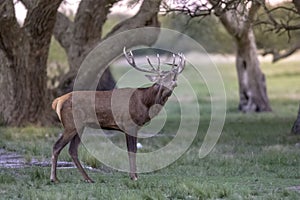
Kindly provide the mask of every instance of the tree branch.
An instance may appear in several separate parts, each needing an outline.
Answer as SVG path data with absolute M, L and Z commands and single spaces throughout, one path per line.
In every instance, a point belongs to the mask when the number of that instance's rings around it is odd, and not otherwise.
M 101 39 L 102 33 L 102 28 L 105 22 L 110 11 L 110 9 L 115 3 L 119 1 L 120 0 L 106 0 L 102 1 L 96 0 L 82 0 L 80 3 L 74 22 L 74 39 L 79 45 L 80 43 L 85 44 L 87 43 L 92 44 L 97 42 Z
M 280 60 L 288 57 L 300 49 L 300 41 L 297 41 L 299 42 L 294 45 L 289 49 L 279 52 L 278 50 L 272 49 L 265 50 L 262 54 L 264 56 L 269 55 L 267 54 L 271 54 L 273 57 L 272 62 L 274 63 Z
M 264 2 L 262 5 L 263 6 L 266 16 L 267 14 L 267 20 L 259 20 L 256 24 L 260 25 L 261 24 L 268 26 L 268 31 L 273 31 L 280 34 L 285 32 L 286 30 L 290 39 L 290 31 L 299 30 L 300 30 L 300 24 L 294 24 L 290 25 L 289 23 L 293 20 L 296 21 L 296 16 L 289 16 L 289 19 L 285 21 L 280 21 L 276 19 L 275 18 L 272 13 L 277 10 L 284 10 L 288 12 L 287 14 L 295 14 L 295 13 L 300 16 L 300 1 L 298 0 L 293 0 L 293 3 L 296 9 L 292 8 L 293 7 L 280 6 L 273 8 L 268 8 Z M 291 48 L 281 51 L 275 50 L 277 49 L 269 49 L 265 50 L 262 54 L 264 56 L 271 54 L 273 57 L 272 62 L 276 62 L 287 57 L 291 55 L 300 49 L 300 40 L 297 41 Z
M 8 55 L 9 56 L 13 55 L 13 51 L 17 48 L 17 42 L 15 41 L 20 41 L 25 37 L 16 19 L 13 1 L 9 0 L 5 0 L 0 3 L 0 49 L 3 49 Z
M 295 22 L 296 20 L 296 18 L 291 17 L 287 20 L 283 21 L 278 21 L 271 13 L 279 9 L 283 9 L 291 13 L 295 13 L 296 11 L 292 8 L 290 8 L 282 6 L 271 9 L 268 8 L 265 3 L 262 3 L 263 8 L 268 19 L 266 20 L 262 20 L 258 19 L 258 20 L 256 23 L 256 25 L 265 24 L 263 25 L 269 26 L 268 31 L 273 31 L 276 33 L 281 33 L 287 31 L 288 33 L 288 35 L 290 35 L 289 31 L 299 30 L 300 28 L 300 24 L 295 24 L 294 22 L 291 26 L 290 22 L 294 20 Z M 296 1 L 299 4 L 300 1 L 295 0 L 293 1 L 295 6 L 298 11 L 299 11 L 297 14 L 300 15 L 300 7 L 299 6 L 299 10 L 298 10 L 297 5 L 297 3 L 295 4 Z
M 66 16 L 63 14 L 59 12 L 57 13 L 56 22 L 53 30 L 53 34 L 55 38 L 66 51 L 69 51 L 70 45 L 71 47 L 71 42 L 70 38 L 74 37 L 73 36 L 74 25 L 72 21 Z
M 244 33 L 247 33 L 251 25 L 251 19 L 248 19 L 250 12 L 251 7 L 252 7 L 251 16 L 255 15 L 256 7 L 255 3 L 253 1 L 250 8 L 247 8 L 247 3 L 250 3 L 247 1 L 238 1 L 232 0 L 224 1 L 227 3 L 225 3 L 221 0 L 209 0 L 209 2 L 214 6 L 216 17 L 217 15 L 226 29 L 230 34 L 236 38 L 240 38 Z
M 39 40 L 43 41 L 43 38 L 51 38 L 52 33 L 54 25 L 55 25 L 57 9 L 63 0 L 40 0 L 35 2 L 33 6 L 28 9 L 28 12 L 23 26 L 26 31 L 31 38 L 35 40 Z M 43 46 L 45 44 L 38 44 L 39 46 Z
M 252 0 L 251 7 L 249 9 L 248 16 L 247 18 L 250 24 L 251 23 L 254 21 L 254 18 L 261 6 L 262 3 L 263 5 L 264 1 L 265 0 L 260 1 L 258 0 L 254 0 L 253 2 Z
M 175 0 L 176 6 L 171 5 L 169 6 L 165 1 L 163 5 L 164 5 L 165 13 L 176 12 L 183 13 L 191 17 L 203 17 L 211 14 L 215 14 L 221 21 L 224 25 L 228 32 L 234 37 L 239 38 L 243 33 L 250 28 L 245 27 L 245 23 L 249 23 L 249 27 L 252 23 L 252 17 L 254 17 L 255 13 L 259 7 L 259 3 L 254 0 L 255 2 L 252 3 L 251 14 L 247 5 L 252 0 L 201 0 L 197 1 L 191 0 Z M 247 19 L 249 13 L 251 20 Z M 174 5 L 174 0 L 172 2 Z
M 212 6 L 207 2 L 198 1 L 194 1 L 190 3 L 183 4 L 180 2 L 177 3 L 180 5 L 175 5 L 174 7 L 174 3 L 168 4 L 167 2 L 163 2 L 162 5 L 162 9 L 163 7 L 162 13 L 165 15 L 169 13 L 173 13 L 175 12 L 184 14 L 192 18 L 197 17 L 204 17 L 210 15 L 211 15 L 214 10 L 214 7 Z
M 294 0 L 292 1 L 294 5 L 298 12 L 299 15 L 300 13 L 300 1 L 298 0 Z
M 231 10 L 236 10 L 237 7 L 242 0 L 207 0 L 209 1 L 203 0 L 198 1 L 190 0 L 177 0 L 173 0 L 168 5 L 168 1 L 164 1 L 162 5 L 163 9 L 163 14 L 165 14 L 173 12 L 177 12 L 185 14 L 193 18 L 196 17 L 204 17 L 210 15 L 214 13 L 217 17 L 221 15 L 225 12 Z
M 138 13 L 134 16 L 126 20 L 121 22 L 114 27 L 103 39 L 103 40 L 115 34 L 128 30 L 142 27 L 147 26 L 159 26 L 159 23 L 157 19 L 157 15 L 159 11 L 161 2 L 163 0 L 144 0 L 142 4 Z
M 18 1 L 22 2 L 25 7 L 25 8 L 29 10 L 30 8 L 31 10 L 34 4 L 34 1 L 32 0 L 20 0 Z
M 60 82 L 59 88 L 63 89 L 63 92 L 73 88 L 73 82 L 79 68 L 83 60 L 99 42 L 107 47 L 107 51 L 102 52 L 96 56 L 97 58 L 101 58 L 96 69 L 89 69 L 89 71 L 85 74 L 92 78 L 84 81 L 90 81 L 99 79 L 97 70 L 105 68 L 110 61 L 121 53 L 124 46 L 129 48 L 138 45 L 152 45 L 157 39 L 159 31 L 157 33 L 149 35 L 146 30 L 144 31 L 140 31 L 139 35 L 136 30 L 134 32 L 141 37 L 138 38 L 129 33 L 125 34 L 125 38 L 121 43 L 120 41 L 106 40 L 109 37 L 120 32 L 146 26 L 159 26 L 157 15 L 159 11 L 161 0 L 144 0 L 138 13 L 134 16 L 116 25 L 105 37 L 101 38 L 102 26 L 106 20 L 111 6 L 118 0 L 105 0 L 105 2 L 97 0 L 82 0 L 79 6 L 74 22 L 73 35 L 71 42 L 71 48 L 67 53 L 70 66 L 70 70 Z M 84 83 L 80 84 L 83 89 L 88 89 L 89 85 Z

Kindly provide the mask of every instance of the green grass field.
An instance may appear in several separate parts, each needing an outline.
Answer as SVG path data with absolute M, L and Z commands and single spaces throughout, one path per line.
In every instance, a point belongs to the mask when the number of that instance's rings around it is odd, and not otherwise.
M 203 81 L 190 79 L 193 88 L 197 88 L 198 101 L 191 101 L 187 103 L 187 108 L 193 109 L 194 105 L 199 103 L 201 110 L 201 119 L 197 135 L 189 149 L 175 162 L 166 168 L 153 172 L 140 174 L 138 181 L 134 182 L 130 180 L 127 173 L 107 168 L 91 155 L 81 145 L 79 158 L 87 165 L 97 168 L 99 170 L 88 170 L 89 175 L 95 180 L 95 184 L 88 184 L 82 181 L 82 177 L 76 169 L 58 169 L 59 184 L 54 184 L 49 181 L 50 167 L 31 167 L 15 169 L 0 168 L 0 199 L 150 199 L 268 199 L 300 199 L 300 192 L 288 188 L 295 186 L 300 186 L 300 147 L 295 144 L 300 142 L 300 136 L 290 135 L 290 129 L 296 117 L 299 104 L 300 94 L 300 68 L 297 62 L 281 62 L 275 65 L 267 63 L 262 63 L 263 70 L 266 74 L 269 95 L 273 112 L 258 114 L 244 114 L 237 111 L 238 98 L 236 72 L 233 64 L 223 64 L 218 66 L 224 80 L 227 97 L 227 114 L 224 128 L 221 136 L 215 147 L 209 155 L 202 159 L 198 157 L 198 152 L 209 124 L 210 116 L 210 106 L 208 93 Z M 15 151 L 23 155 L 29 161 L 33 158 L 42 161 L 51 159 L 51 148 L 62 128 L 41 128 L 37 127 L 15 128 L 0 127 L 0 148 L 4 148 L 9 151 Z M 172 135 L 176 130 L 180 114 L 177 103 L 171 100 L 167 105 L 170 116 L 162 130 L 161 137 L 140 140 L 144 147 L 141 151 L 151 151 L 165 145 L 172 139 Z M 117 135 L 112 138 L 113 142 L 123 148 L 124 146 L 123 136 Z M 60 155 L 59 160 L 71 161 L 66 148 Z M 123 71 L 117 67 L 112 69 L 116 77 L 120 77 Z M 188 69 L 184 72 L 187 77 L 192 76 L 192 72 Z M 177 93 L 186 95 L 184 90 L 178 89 Z

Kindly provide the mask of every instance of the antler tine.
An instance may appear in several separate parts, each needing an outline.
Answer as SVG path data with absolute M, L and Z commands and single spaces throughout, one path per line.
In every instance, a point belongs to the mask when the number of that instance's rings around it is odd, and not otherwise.
M 153 70 L 153 71 L 157 71 L 157 69 L 155 69 L 155 68 L 152 64 L 150 58 L 147 56 L 146 56 L 148 63 L 151 67 Z
M 161 55 L 157 54 L 158 65 L 157 66 L 157 70 L 160 71 L 160 62 L 161 64 L 160 60 L 160 56 Z
M 185 58 L 183 53 L 179 53 L 177 54 L 179 58 L 179 63 L 177 64 L 175 64 L 176 58 L 175 54 L 173 54 L 173 59 L 174 57 L 173 61 L 172 70 L 175 70 L 175 74 L 173 78 L 174 81 L 176 81 L 177 77 L 183 70 L 185 66 Z
M 137 65 L 136 65 L 132 51 L 129 51 L 129 53 L 126 52 L 126 47 L 123 48 L 123 53 L 127 61 L 131 66 L 140 71 L 150 73 L 157 73 L 155 69 L 154 69 L 152 65 L 150 66 L 155 70 L 148 70 L 137 67 Z
M 157 55 L 157 67 L 155 68 L 151 62 L 150 58 L 147 56 L 146 57 L 149 64 L 153 70 L 154 71 L 158 73 L 160 73 L 160 57 L 158 53 Z
M 176 67 L 175 61 L 176 63 L 176 56 L 177 55 L 173 54 L 173 60 L 172 67 L 173 69 L 175 65 Z
M 126 51 L 126 47 L 123 48 L 123 53 L 127 61 L 130 65 L 135 65 L 135 62 L 132 58 L 133 55 L 131 51 L 128 53 Z
M 178 73 L 181 73 L 185 67 L 186 61 L 185 57 L 183 53 L 178 53 L 179 59 L 179 63 L 177 69 L 178 69 Z

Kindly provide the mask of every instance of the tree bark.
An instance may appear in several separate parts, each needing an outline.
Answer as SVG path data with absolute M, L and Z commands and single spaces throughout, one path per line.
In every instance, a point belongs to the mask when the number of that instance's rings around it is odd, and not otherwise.
M 106 20 L 112 6 L 112 5 L 119 0 L 107 0 L 103 1 L 91 0 L 84 0 L 80 2 L 80 4 L 77 13 L 73 22 L 67 17 L 60 13 L 57 16 L 56 24 L 54 30 L 54 35 L 56 39 L 61 45 L 65 50 L 68 57 L 69 68 L 70 68 L 68 73 L 62 76 L 60 83 L 56 92 L 55 96 L 59 96 L 73 90 L 74 79 L 75 79 L 78 70 L 82 62 L 87 55 L 95 46 L 99 42 L 101 38 L 102 32 L 102 27 Z M 114 88 L 115 82 L 109 69 L 104 72 L 103 76 L 100 80 L 98 85 L 97 90 L 109 90 Z
M 271 111 L 269 100 L 267 95 L 266 82 L 265 77 L 260 68 L 260 64 L 258 59 L 257 52 L 255 37 L 253 33 L 252 24 L 253 19 L 260 6 L 259 2 L 252 2 L 251 7 L 247 9 L 244 4 L 239 4 L 235 10 L 224 10 L 220 7 L 216 9 L 216 15 L 218 16 L 225 28 L 231 36 L 235 39 L 237 48 L 236 59 L 236 67 L 238 76 L 239 88 L 239 92 L 240 100 L 238 108 L 244 112 L 258 112 Z M 213 4 L 214 2 L 213 0 L 209 1 Z
M 107 0 L 103 1 L 93 0 L 87 0 L 80 3 L 74 22 L 73 22 L 61 13 L 57 16 L 57 21 L 54 32 L 54 36 L 65 50 L 67 54 L 70 67 L 70 71 L 62 77 L 57 95 L 59 95 L 72 91 L 75 78 L 78 70 L 82 62 L 87 55 L 100 41 L 122 30 L 128 30 L 131 28 L 136 28 L 146 26 L 149 21 L 149 15 L 153 18 L 157 18 L 157 13 L 158 13 L 161 0 L 156 0 L 144 1 L 138 14 L 134 16 L 136 20 L 135 22 L 127 20 L 119 24 L 104 38 L 102 36 L 102 27 L 106 20 L 111 8 L 118 0 Z M 100 79 L 97 90 L 112 90 L 115 86 L 115 82 L 109 68 L 108 68 Z M 145 9 L 146 6 L 148 10 Z
M 291 132 L 294 134 L 300 134 L 300 106 L 299 104 L 299 108 L 297 117 L 293 125 Z
M 297 10 L 298 14 L 300 14 L 300 1 L 298 0 L 293 0 L 292 2 Z
M 269 106 L 269 102 L 267 94 L 266 83 L 265 76 L 260 69 L 260 65 L 259 61 L 257 57 L 257 49 L 253 32 L 252 28 L 236 39 L 237 48 L 236 61 L 236 66 L 238 75 L 240 103 L 239 101 L 239 110 L 246 112 L 256 112 L 271 111 L 271 107 Z
M 62 0 L 44 0 L 36 1 L 31 9 L 29 9 L 23 27 L 20 27 L 16 20 L 13 1 L 7 0 L 1 2 L 0 7 L 0 71 L 0 118 L 4 124 L 15 126 L 20 126 L 30 124 L 49 124 L 49 98 L 47 90 L 47 62 L 48 54 L 52 32 L 55 22 L 57 10 Z
M 61 45 L 65 50 L 67 54 L 70 67 L 70 71 L 65 75 L 62 78 L 60 82 L 58 94 L 59 95 L 72 91 L 75 77 L 80 66 L 84 59 L 88 54 L 98 43 L 115 34 L 130 29 L 142 27 L 149 25 L 155 26 L 159 26 L 157 18 L 157 13 L 158 13 L 161 0 L 151 0 L 143 2 L 139 11 L 135 16 L 120 23 L 113 28 L 113 30 L 104 37 L 102 35 L 102 27 L 106 20 L 111 8 L 118 0 L 107 0 L 103 1 L 93 0 L 81 1 L 74 22 L 73 22 L 61 13 L 57 16 L 57 21 L 55 26 L 54 35 Z M 115 82 L 109 68 L 107 68 L 100 80 L 96 90 L 109 90 L 115 88 Z M 98 66 L 103 66 L 100 62 Z

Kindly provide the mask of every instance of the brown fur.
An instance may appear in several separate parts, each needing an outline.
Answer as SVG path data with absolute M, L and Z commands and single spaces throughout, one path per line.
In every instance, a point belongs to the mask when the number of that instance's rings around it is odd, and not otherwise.
M 93 182 L 86 173 L 82 167 L 78 159 L 77 150 L 80 140 L 79 135 L 82 133 L 78 133 L 75 126 L 73 112 L 77 112 L 80 114 L 76 117 L 77 127 L 79 123 L 81 123 L 78 129 L 82 131 L 84 126 L 90 126 L 93 124 L 92 117 L 94 112 L 96 112 L 97 120 L 102 129 L 113 129 L 121 131 L 125 133 L 129 158 L 130 170 L 130 177 L 135 180 L 137 179 L 135 158 L 137 139 L 137 131 L 154 116 L 149 116 L 149 111 L 152 106 L 156 104 L 163 106 L 173 91 L 158 84 L 154 84 L 150 87 L 146 88 L 127 88 L 117 89 L 110 91 L 82 91 L 72 92 L 57 98 L 52 102 L 52 107 L 56 112 L 64 127 L 64 132 L 57 142 L 53 146 L 51 177 L 51 181 L 57 182 L 56 173 L 57 158 L 60 152 L 67 143 L 71 142 L 70 145 L 69 152 L 74 162 L 86 181 L 89 182 Z M 76 97 L 76 105 L 72 105 L 72 96 Z M 95 107 L 91 106 L 92 99 L 94 99 Z M 110 107 L 112 103 L 114 103 L 114 107 Z M 160 110 L 158 108 L 157 114 Z

